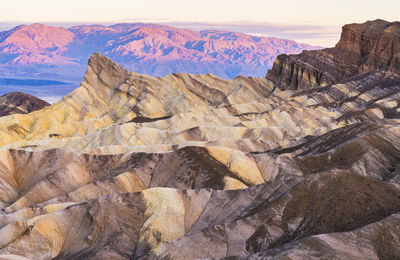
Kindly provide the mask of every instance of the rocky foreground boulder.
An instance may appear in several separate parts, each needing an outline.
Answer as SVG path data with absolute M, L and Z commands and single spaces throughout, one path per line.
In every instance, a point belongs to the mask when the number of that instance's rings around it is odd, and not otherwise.
M 238 77 L 232 80 L 223 80 L 213 75 L 172 74 L 161 79 L 129 72 L 108 58 L 96 53 L 90 58 L 86 75 L 80 87 L 55 104 L 26 115 L 12 115 L 0 118 L 0 255 L 19 259 L 152 259 L 398 259 L 400 236 L 399 222 L 400 202 L 400 77 L 395 58 L 386 59 L 362 52 L 365 57 L 374 57 L 373 66 L 365 60 L 363 70 L 356 75 L 351 73 L 337 82 L 290 89 L 280 86 L 281 79 Z M 383 32 L 372 32 L 369 41 L 376 42 L 387 29 L 398 24 L 375 21 L 360 25 L 350 25 L 343 28 L 374 28 Z M 303 62 L 300 56 L 290 56 L 302 70 L 310 65 Z M 326 57 L 327 50 L 321 50 L 316 56 Z M 389 66 L 380 66 L 382 60 L 389 62 Z M 346 60 L 343 66 L 352 66 Z M 341 49 L 354 50 L 349 46 Z

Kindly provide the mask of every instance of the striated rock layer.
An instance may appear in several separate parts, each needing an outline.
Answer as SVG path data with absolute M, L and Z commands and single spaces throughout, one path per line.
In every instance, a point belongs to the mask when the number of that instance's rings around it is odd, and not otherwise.
M 0 97 L 0 117 L 9 115 L 14 114 L 26 114 L 43 108 L 50 105 L 50 104 L 45 101 L 28 94 L 20 92 L 12 92 L 7 94 Z
M 335 47 L 322 50 L 308 51 L 304 51 L 300 54 L 296 55 L 289 55 L 283 54 L 277 57 L 272 69 L 267 73 L 267 78 L 275 82 L 277 86 L 282 89 L 305 89 L 337 83 L 349 77 L 374 70 L 388 70 L 392 72 L 398 72 L 400 69 L 400 22 L 389 22 L 381 20 L 377 20 L 359 24 L 350 24 L 343 26 L 341 38 Z
M 276 82 L 263 78 L 237 77 L 231 80 L 223 80 L 213 75 L 174 74 L 159 78 L 129 72 L 101 54 L 95 53 L 90 59 L 85 77 L 80 87 L 55 104 L 26 115 L 12 115 L 0 118 L 0 257 L 14 259 L 318 259 L 398 259 L 400 255 L 397 245 L 400 238 L 399 222 L 400 202 L 400 75 L 391 67 L 377 67 L 365 61 L 365 71 L 340 82 L 312 88 L 285 90 Z M 383 22 L 376 21 L 359 27 L 385 29 L 380 27 Z

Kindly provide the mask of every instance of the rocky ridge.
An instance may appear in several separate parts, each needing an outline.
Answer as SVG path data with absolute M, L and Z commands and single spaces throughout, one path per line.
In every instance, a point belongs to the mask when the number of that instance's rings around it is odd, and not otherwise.
M 400 209 L 399 169 L 400 149 L 400 76 L 390 68 L 375 68 L 329 85 L 302 89 L 283 89 L 275 82 L 265 78 L 238 77 L 231 80 L 223 80 L 213 75 L 174 74 L 159 78 L 130 72 L 97 52 L 90 59 L 85 77 L 80 87 L 55 104 L 29 114 L 0 117 L 0 208 L 0 255 L 38 259 L 194 259 L 202 258 L 221 259 L 395 259 L 400 257 L 397 247 L 400 235 L 397 222 Z
M 0 116 L 5 116 L 13 114 L 26 114 L 43 108 L 50 105 L 50 104 L 45 101 L 28 94 L 19 92 L 12 92 L 5 95 L 0 96 Z

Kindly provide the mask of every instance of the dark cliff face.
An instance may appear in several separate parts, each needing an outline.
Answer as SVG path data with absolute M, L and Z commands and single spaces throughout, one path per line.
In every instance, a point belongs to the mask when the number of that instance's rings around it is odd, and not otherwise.
M 358 74 L 376 70 L 387 70 L 391 72 L 398 72 L 400 69 L 400 22 L 389 22 L 381 20 L 376 20 L 360 24 L 350 24 L 343 26 L 341 38 L 335 47 L 321 50 L 309 51 L 304 51 L 300 54 L 296 55 L 281 55 L 277 57 L 272 69 L 268 72 L 266 77 L 273 82 L 281 89 L 305 89 L 333 84 Z
M 0 116 L 5 116 L 13 114 L 24 114 L 39 110 L 45 107 L 51 105 L 45 101 L 28 94 L 20 92 L 11 92 L 0 97 Z
M 344 63 L 351 65 L 352 64 L 360 66 L 359 72 L 365 72 L 377 69 L 387 69 L 395 71 L 400 69 L 399 59 L 400 55 L 400 22 L 395 22 L 391 23 L 381 20 L 377 20 L 373 21 L 370 21 L 363 24 L 350 24 L 343 27 L 341 38 L 336 47 L 338 55 Z

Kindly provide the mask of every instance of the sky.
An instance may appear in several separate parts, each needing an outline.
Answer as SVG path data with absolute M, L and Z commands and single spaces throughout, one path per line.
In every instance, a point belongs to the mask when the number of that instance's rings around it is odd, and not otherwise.
M 67 27 L 76 24 L 109 24 L 125 22 L 140 22 L 159 23 L 198 30 L 211 28 L 238 31 L 263 36 L 272 36 L 291 39 L 319 46 L 333 46 L 339 38 L 342 25 L 355 22 L 363 22 L 379 18 L 390 21 L 400 20 L 400 0 L 255 0 L 111 0 L 0 0 L 0 30 L 5 30 L 22 23 L 28 24 L 36 22 Z

